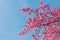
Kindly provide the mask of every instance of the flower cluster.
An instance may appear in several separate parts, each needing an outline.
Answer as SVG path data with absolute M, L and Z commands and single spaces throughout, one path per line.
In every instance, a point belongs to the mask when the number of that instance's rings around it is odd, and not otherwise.
M 59 24 L 60 20 L 60 7 L 56 9 L 51 9 L 49 5 L 47 4 L 42 3 L 44 2 L 40 2 L 40 6 L 39 4 L 38 8 L 34 9 L 29 8 L 31 7 L 21 8 L 20 10 L 23 14 L 26 13 L 29 15 L 33 14 L 34 12 L 35 17 L 31 18 L 28 18 L 26 22 L 25 21 L 24 30 L 23 28 L 22 32 L 19 33 L 19 36 L 21 36 L 27 33 L 31 30 L 34 29 L 34 32 L 36 32 L 36 36 L 35 34 L 32 35 L 32 39 L 35 40 L 39 40 L 41 34 L 43 34 L 43 36 L 41 40 L 60 40 L 60 22 Z M 39 29 L 41 28 L 42 26 L 44 30 L 43 30 L 41 33 Z

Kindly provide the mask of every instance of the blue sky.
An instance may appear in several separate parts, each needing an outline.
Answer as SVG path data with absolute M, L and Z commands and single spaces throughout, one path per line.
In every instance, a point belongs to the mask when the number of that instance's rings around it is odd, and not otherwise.
M 26 15 L 22 15 L 20 11 L 19 13 L 19 8 L 22 8 L 28 6 L 32 8 L 37 8 L 39 4 L 40 0 L 0 0 L 0 40 L 26 40 L 24 39 L 29 40 L 33 40 L 31 38 L 31 34 L 33 34 L 33 31 L 31 31 L 22 37 L 20 37 L 18 36 L 18 32 L 19 32 L 23 29 L 24 25 L 25 20 L 26 22 L 27 16 Z M 52 8 L 56 8 L 60 6 L 59 2 L 60 4 L 60 0 L 44 0 L 43 2 L 47 4 L 48 3 L 51 7 Z

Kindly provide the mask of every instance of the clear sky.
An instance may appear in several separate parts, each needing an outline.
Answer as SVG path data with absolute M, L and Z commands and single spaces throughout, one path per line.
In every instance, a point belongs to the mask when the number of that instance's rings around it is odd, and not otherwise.
M 23 29 L 24 25 L 25 20 L 26 22 L 27 16 L 26 15 L 22 15 L 20 11 L 19 13 L 19 8 L 22 8 L 28 6 L 32 8 L 37 8 L 39 4 L 40 0 L 0 0 L 0 40 L 32 40 L 31 37 L 31 33 L 32 35 L 33 31 L 31 31 L 25 35 L 21 37 L 18 36 L 18 32 L 19 32 Z M 42 2 L 47 3 L 52 7 L 50 8 L 56 8 L 60 6 L 60 0 L 45 0 Z

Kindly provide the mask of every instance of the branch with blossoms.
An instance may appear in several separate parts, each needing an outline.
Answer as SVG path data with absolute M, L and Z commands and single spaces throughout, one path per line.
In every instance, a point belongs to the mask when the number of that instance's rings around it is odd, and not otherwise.
M 21 7 L 20 12 L 24 13 L 22 14 L 27 13 L 27 15 L 30 15 L 34 13 L 35 17 L 31 18 L 29 17 L 25 23 L 24 28 L 22 31 L 22 32 L 19 33 L 19 36 L 25 35 L 27 33 L 31 30 L 34 29 L 34 31 L 36 34 L 37 35 L 33 34 L 32 36 L 32 40 L 38 40 L 40 36 L 40 34 L 43 34 L 42 40 L 60 40 L 60 22 L 59 24 L 60 20 L 60 7 L 56 9 L 51 9 L 49 5 L 47 4 L 42 3 L 44 2 L 40 2 L 40 6 L 39 4 L 38 8 L 34 9 L 29 8 L 31 7 L 22 8 Z M 45 29 L 41 32 L 38 30 L 41 28 L 43 27 Z

